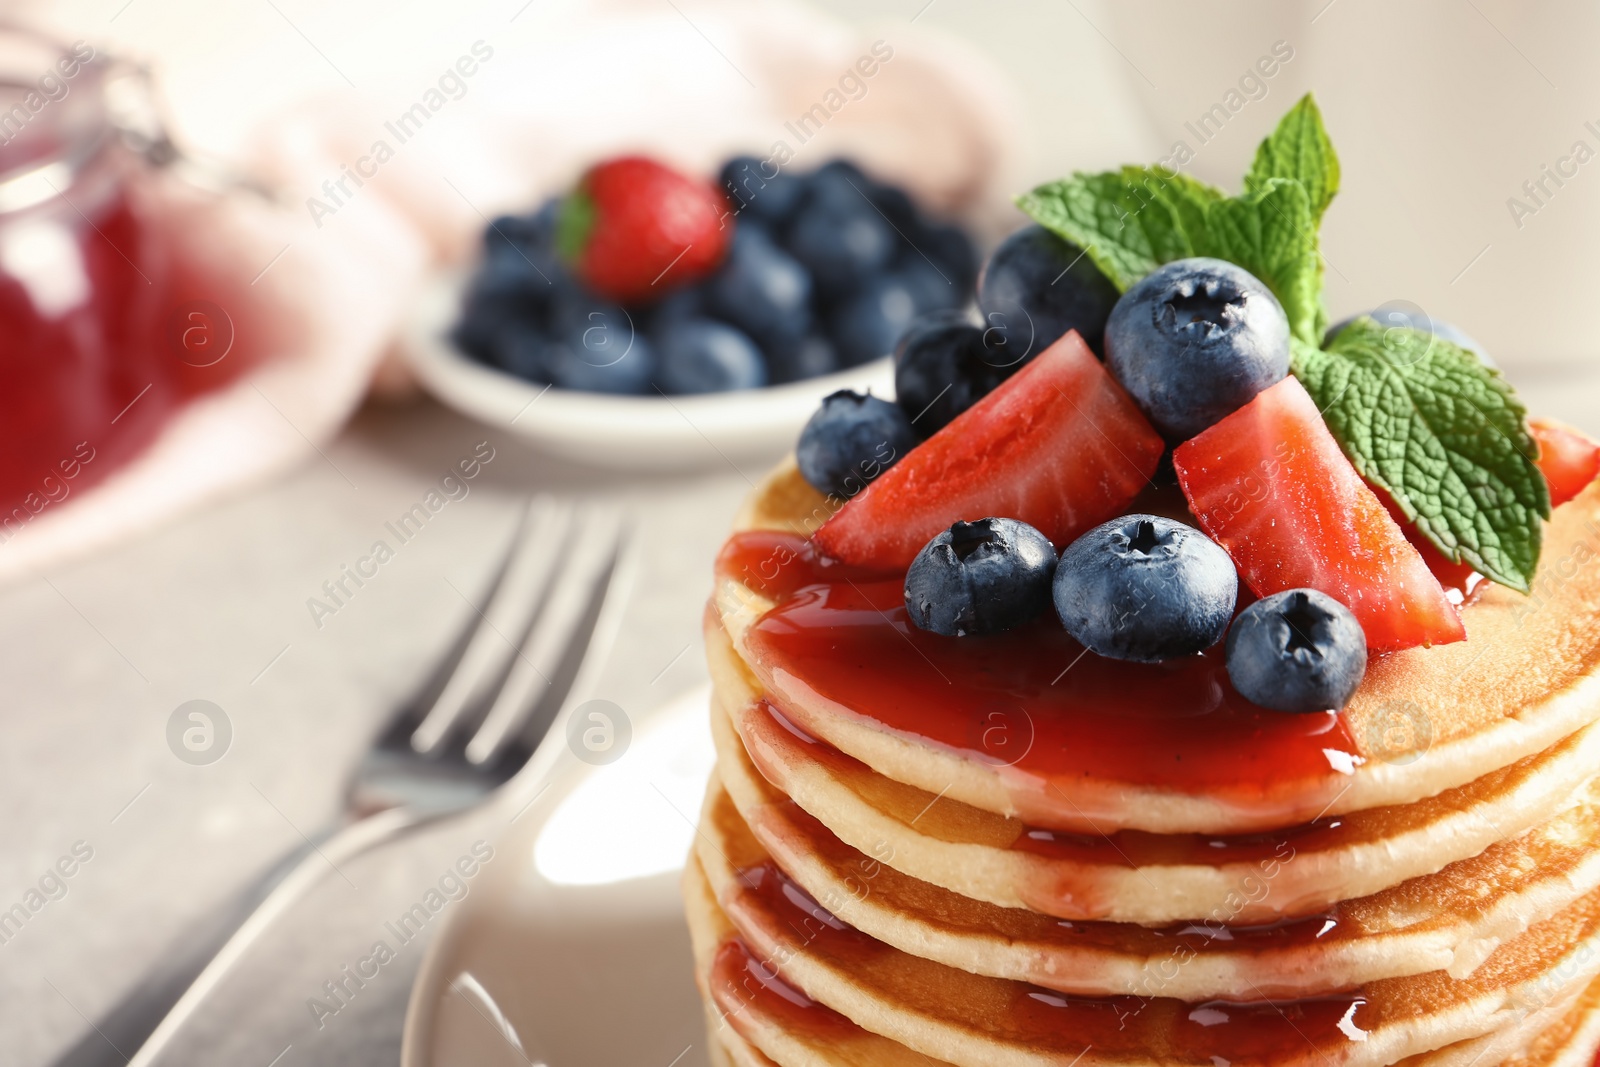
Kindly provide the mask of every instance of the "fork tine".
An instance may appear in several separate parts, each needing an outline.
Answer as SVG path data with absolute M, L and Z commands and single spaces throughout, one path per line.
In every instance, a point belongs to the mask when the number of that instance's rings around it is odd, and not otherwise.
M 641 545 L 631 518 L 623 525 L 614 564 L 600 591 L 600 603 L 595 622 L 582 649 L 572 680 L 550 717 L 542 723 L 529 716 L 512 740 L 521 740 L 530 751 L 526 762 L 516 769 L 511 780 L 502 787 L 509 809 L 516 809 L 516 817 L 543 793 L 553 769 L 569 756 L 566 734 L 570 717 L 578 706 L 594 696 L 631 605 L 630 593 L 636 581 L 642 559 Z
M 530 634 L 519 651 L 504 686 L 465 750 L 467 761 L 479 765 L 490 762 L 521 726 L 534 708 L 537 690 L 550 684 L 552 674 L 599 596 L 605 596 L 604 580 L 615 564 L 622 531 L 621 516 L 613 509 L 606 509 L 577 524 L 570 541 L 572 555 L 567 559 Z
M 558 502 L 545 497 L 531 498 L 515 536 L 510 558 L 453 673 L 409 741 L 414 750 L 424 755 L 436 751 L 489 679 L 503 671 L 530 623 L 555 570 L 559 555 L 558 548 L 572 523 L 573 509 L 570 502 Z

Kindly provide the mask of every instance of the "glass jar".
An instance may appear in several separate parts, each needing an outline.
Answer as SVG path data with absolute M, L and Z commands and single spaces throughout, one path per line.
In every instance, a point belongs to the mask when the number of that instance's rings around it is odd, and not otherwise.
M 182 400 L 230 379 L 244 363 L 233 351 L 233 322 L 214 300 L 194 299 L 204 280 L 186 276 L 172 237 L 178 217 L 159 185 L 176 179 L 161 168 L 176 156 L 164 134 L 124 122 L 124 115 L 153 115 L 142 71 L 101 55 L 87 42 L 64 45 L 20 27 L 0 25 L 0 541 L 9 539 L 47 508 L 110 473 L 146 447 Z

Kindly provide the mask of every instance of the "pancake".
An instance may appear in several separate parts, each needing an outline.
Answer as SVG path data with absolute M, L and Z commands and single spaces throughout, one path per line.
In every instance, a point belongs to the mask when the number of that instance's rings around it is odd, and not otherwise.
M 1123 708 L 1030 709 L 1029 702 L 1065 700 L 1050 676 L 1062 667 L 1069 689 L 1087 671 L 1121 671 L 1107 660 L 1068 668 L 1071 640 L 1041 625 L 1036 644 L 1068 658 L 1037 664 L 1005 680 L 1027 692 L 1022 705 L 1031 744 L 1018 759 L 998 759 L 981 746 L 983 706 L 946 706 L 970 670 L 1020 638 L 948 639 L 913 631 L 893 597 L 892 582 L 865 598 L 884 619 L 859 610 L 848 635 L 862 644 L 825 646 L 822 657 L 793 663 L 774 652 L 780 620 L 759 620 L 775 603 L 754 587 L 802 566 L 787 554 L 751 561 L 725 549 L 713 604 L 747 667 L 799 727 L 890 779 L 1040 828 L 1100 834 L 1117 832 L 1244 834 L 1375 808 L 1405 805 L 1457 788 L 1543 751 L 1600 718 L 1600 538 L 1600 486 L 1593 485 L 1556 511 L 1545 529 L 1543 558 L 1529 597 L 1495 585 L 1484 588 L 1462 610 L 1469 641 L 1390 654 L 1373 661 L 1358 693 L 1337 719 L 1209 709 L 1205 716 L 1152 713 L 1133 735 L 1085 732 L 1085 725 L 1112 723 Z M 791 460 L 770 476 L 746 502 L 737 529 L 810 533 L 830 514 L 828 502 L 801 480 Z M 1294 733 L 1299 761 L 1280 758 L 1288 745 L 1270 732 Z M 883 695 L 875 704 L 866 699 L 867 682 L 876 680 Z M 1194 749 L 1180 777 L 1170 774 L 1187 747 Z M 1550 787 L 1571 793 L 1587 775 Z M 937 663 L 947 657 L 958 667 L 946 676 Z M 1328 730 L 1326 746 L 1305 731 Z
M 1440 970 L 1464 978 L 1500 944 L 1600 886 L 1600 789 L 1586 794 L 1583 803 L 1537 830 L 1441 871 L 1300 922 L 1248 929 L 1203 923 L 1155 929 L 1115 923 L 1065 923 L 1028 910 L 995 907 L 916 880 L 838 841 L 809 815 L 760 782 L 768 798 L 759 806 L 760 830 L 752 831 L 714 775 L 695 844 L 704 868 L 713 875 L 723 865 L 738 873 L 736 887 L 713 880 L 713 889 L 725 905 L 730 890 L 757 877 L 786 893 L 801 893 L 856 929 L 901 950 L 977 974 L 1022 981 L 1071 995 L 1161 995 L 1193 1002 L 1226 997 L 1245 988 L 1267 998 L 1305 997 L 1354 988 L 1370 981 Z M 748 776 L 749 770 L 727 761 L 724 774 Z
M 1558 1021 L 1545 1025 L 1523 1050 L 1504 1061 L 1504 1067 L 1591 1067 L 1596 1061 L 1596 1054 L 1600 1047 L 1600 981 L 1592 984 L 1583 993 L 1577 1006 Z
M 1025 907 L 1059 918 L 1161 925 L 1186 921 L 1256 924 L 1315 914 L 1341 901 L 1367 896 L 1479 853 L 1547 821 L 1569 806 L 1600 764 L 1600 725 L 1592 725 L 1551 748 L 1461 787 L 1413 804 L 1362 811 L 1281 832 L 1229 838 L 1125 832 L 1106 838 L 1053 833 L 891 779 L 805 734 L 766 701 L 739 667 L 728 641 L 713 630 L 705 639 L 715 687 L 714 736 L 723 765 L 749 755 L 765 778 L 842 840 L 913 877 L 973 899 L 1009 908 Z M 754 799 L 731 772 L 725 776 L 736 803 L 752 824 Z M 731 720 L 736 736 L 719 719 Z
M 726 876 L 735 888 L 726 915 L 757 964 L 775 967 L 784 981 L 863 1028 L 960 1067 L 1056 1064 L 1083 1054 L 1082 1064 L 1209 1064 L 1218 1055 L 1237 1067 L 1309 1063 L 1326 1058 L 1357 1067 L 1380 1065 L 1486 1034 L 1521 1021 L 1523 1006 L 1573 996 L 1600 971 L 1600 894 L 1585 898 L 1501 947 L 1469 979 L 1455 980 L 1439 972 L 1370 982 L 1357 993 L 1280 1003 L 1254 1003 L 1253 990 L 1239 991 L 1252 1004 L 1215 1001 L 1198 1005 L 1166 997 L 1068 998 L 1022 982 L 979 976 L 899 951 L 852 929 L 807 900 L 740 887 L 731 869 L 710 877 L 714 883 Z
M 993 638 L 945 639 L 908 625 L 899 576 L 874 575 L 816 557 L 805 538 L 830 512 L 787 463 L 754 492 L 721 556 L 706 626 L 718 763 L 685 879 L 686 906 L 717 1062 L 749 1067 L 836 1065 L 1314 1067 L 1590 1066 L 1600 1027 L 1600 567 L 1600 486 L 1555 510 L 1532 596 L 1482 587 L 1462 609 L 1469 641 L 1379 657 L 1344 712 L 1291 716 L 1255 707 L 1234 693 L 1218 649 L 1152 666 L 1089 657 L 1049 618 Z M 1133 509 L 1185 515 L 1171 489 L 1149 493 Z
M 775 955 L 752 947 L 719 909 L 698 859 L 691 859 L 684 878 L 686 907 L 695 948 L 698 979 L 721 1015 L 709 1025 L 712 1036 L 741 1067 L 809 1067 L 832 1064 L 932 1067 L 938 1063 L 1031 1064 L 1136 1067 L 1143 1064 L 1245 1065 L 1274 1063 L 1359 1065 L 1395 1062 L 1395 1049 L 1402 1049 L 1405 1067 L 1488 1067 L 1520 1052 L 1519 1067 L 1555 1062 L 1577 1064 L 1596 1035 L 1594 990 L 1577 1000 L 1593 977 L 1587 971 L 1550 962 L 1579 955 L 1562 947 L 1574 930 L 1534 930 L 1498 953 L 1481 982 L 1460 983 L 1438 976 L 1376 983 L 1365 1002 L 1338 1017 L 1352 1033 L 1365 1031 L 1365 1040 L 1351 1040 L 1335 1027 L 1341 1047 L 1330 1052 L 1307 1042 L 1325 1030 L 1311 1024 L 1334 1015 L 1318 1003 L 1253 1007 L 1255 1012 L 1277 1012 L 1283 1034 L 1269 1034 L 1263 1046 L 1242 1057 L 1234 1045 L 1251 1043 L 1243 1037 L 1230 1037 L 1223 1017 L 1236 1026 L 1249 1007 L 1235 1004 L 1177 1005 L 1174 1020 L 1172 1002 L 1127 998 L 1107 1003 L 1117 1030 L 1074 1048 L 1062 1048 L 1074 1035 L 1030 1034 L 1026 1045 L 998 1019 L 1007 1018 L 990 1000 L 973 999 L 972 981 L 1005 987 L 1020 985 L 976 978 L 943 968 L 927 976 L 914 974 L 920 962 L 895 952 L 886 966 L 840 969 L 811 965 L 831 940 L 865 939 L 846 927 L 836 931 L 821 923 L 805 926 L 809 940 L 794 938 Z M 914 1008 L 936 999 L 944 1005 L 930 1026 L 897 1003 L 872 1018 L 886 1031 L 903 1030 L 923 1051 L 907 1048 L 819 1001 L 794 971 L 830 976 L 846 991 L 882 996 L 874 980 L 884 970 L 898 973 L 896 988 Z M 925 1047 L 943 1040 L 954 1054 L 977 1043 L 976 1058 L 932 1059 Z M 1078 1011 L 1030 995 L 1036 1014 Z M 1582 925 L 1592 940 L 1600 926 L 1600 900 Z M 971 1029 L 950 1034 L 950 1017 L 966 1020 Z M 1443 1038 L 1463 1030 L 1473 1034 L 1451 1043 Z M 1150 1038 L 1150 1049 L 1133 1044 Z M 1600 966 L 1591 950 L 1589 965 Z
M 685 868 L 683 888 L 697 980 L 708 1009 L 708 1028 L 714 1045 L 720 1044 L 730 1059 L 742 1067 L 764 1067 L 773 1060 L 782 1067 L 946 1067 L 940 1063 L 876 1034 L 864 1030 L 829 1009 L 815 1003 L 745 954 L 730 923 L 717 905 L 697 859 L 691 857 Z
M 1591 1002 L 1598 984 L 1593 983 L 1569 1003 L 1529 1013 L 1521 1020 L 1496 1032 L 1453 1044 L 1441 1049 L 1400 1060 L 1398 1067 L 1492 1067 L 1517 1063 L 1522 1067 L 1544 1067 L 1558 1058 L 1565 1067 L 1592 1067 L 1594 1048 L 1584 1051 L 1584 1028 L 1600 1016 Z M 1542 1041 L 1543 1049 L 1536 1053 L 1529 1051 Z M 1562 1035 L 1554 1040 L 1545 1040 L 1549 1034 Z

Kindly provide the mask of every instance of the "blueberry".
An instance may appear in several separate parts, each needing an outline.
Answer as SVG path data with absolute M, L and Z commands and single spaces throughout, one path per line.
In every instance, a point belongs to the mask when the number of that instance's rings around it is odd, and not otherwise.
M 1289 328 L 1282 306 L 1264 283 L 1234 264 L 1210 258 L 1193 258 L 1167 263 L 1133 285 L 1118 301 L 1105 328 L 1107 366 L 1158 429 L 1171 442 L 1185 441 L 1240 407 L 1287 375 L 1289 364 Z
M 864 186 L 872 181 L 854 160 L 844 157 L 836 157 L 823 164 L 813 175 L 813 179 L 826 179 L 832 177 L 842 177 Z
M 495 218 L 484 231 L 484 260 L 486 268 L 505 265 L 517 270 L 525 270 L 546 283 L 562 269 L 554 244 L 555 221 L 560 201 L 552 199 L 537 211 L 528 215 L 508 215 Z
M 805 269 L 758 230 L 741 226 L 736 232 L 726 260 L 705 285 L 706 306 L 711 313 L 735 325 L 766 346 L 776 340 L 804 336 L 811 323 L 811 278 Z
M 778 227 L 791 216 L 805 193 L 805 181 L 782 170 L 777 165 L 747 155 L 730 159 L 721 171 L 720 180 L 741 226 L 753 218 Z
M 550 288 L 556 274 L 563 273 L 553 254 L 546 254 L 537 249 L 524 249 L 512 243 L 497 239 L 497 245 L 487 254 L 474 280 L 474 285 L 490 290 L 528 289 L 538 287 Z
M 901 335 L 909 328 L 917 313 L 916 296 L 904 279 L 887 275 L 871 281 L 858 293 L 838 305 L 829 319 L 829 332 L 844 366 L 855 366 L 892 353 Z
M 451 339 L 457 348 L 481 362 L 497 365 L 504 363 L 500 351 L 511 336 L 521 333 L 540 331 L 544 307 L 532 297 L 473 289 L 466 294 L 458 320 L 451 330 Z
M 933 261 L 958 295 L 955 305 L 964 304 L 974 289 L 978 275 L 978 257 L 971 240 L 959 226 L 935 221 L 919 220 L 917 226 L 908 233 L 915 251 Z
M 767 371 L 759 349 L 749 337 L 734 327 L 706 318 L 686 318 L 666 325 L 654 337 L 660 366 L 655 379 L 665 392 L 673 394 L 707 393 L 759 387 L 767 383 Z
M 1367 649 L 1363 628 L 1348 608 L 1330 596 L 1311 589 L 1294 589 L 1268 596 L 1245 609 L 1233 623 L 1226 645 L 1228 674 L 1237 692 L 1262 707 L 1289 712 L 1311 712 L 1342 709 L 1360 683 L 1367 665 Z
M 913 560 L 905 578 L 904 597 L 910 621 L 921 629 L 949 636 L 983 635 L 1011 629 L 1036 617 L 1049 605 L 1056 558 L 1052 544 L 1040 531 L 1015 519 L 987 518 L 972 522 L 958 522 L 931 540 Z
M 859 195 L 854 202 L 811 204 L 802 209 L 787 233 L 787 249 L 811 274 L 816 285 L 826 293 L 835 294 L 850 291 L 884 269 L 897 249 L 898 237 L 878 213 Z
M 562 344 L 554 347 L 546 358 L 546 372 L 551 382 L 559 387 L 611 393 L 642 393 L 648 388 L 656 371 L 656 356 L 652 345 L 636 330 L 630 316 L 619 307 L 595 305 L 582 320 L 573 322 L 561 336 Z
M 526 260 L 516 255 L 504 255 L 487 259 L 470 280 L 463 298 L 463 314 L 508 312 L 527 321 L 543 323 L 548 308 L 560 289 L 570 287 L 570 279 L 558 268 L 551 266 L 551 273 L 542 273 Z
M 898 402 L 911 418 L 920 436 L 931 435 L 988 393 L 1003 380 L 1004 373 L 986 363 L 982 328 L 973 325 L 964 313 L 947 311 L 921 317 L 903 334 L 895 350 L 895 388 Z
M 1065 628 L 1080 643 L 1103 656 L 1141 662 L 1155 662 L 1203 651 L 1221 639 L 1231 618 L 1237 594 L 1237 573 L 1226 551 L 1192 527 L 1167 518 L 1136 514 L 1106 522 L 1081 536 L 1063 551 L 1054 578 L 1054 604 Z
M 503 262 L 486 264 L 469 284 L 463 298 L 458 320 L 450 336 L 459 349 L 484 362 L 497 365 L 504 363 L 500 351 L 512 335 L 528 332 L 548 333 L 549 311 L 557 289 L 532 272 Z
M 865 207 L 870 211 L 870 194 L 876 184 L 854 163 L 846 159 L 835 159 L 823 165 L 808 178 L 803 208 L 847 208 L 853 210 Z
M 498 338 L 494 352 L 494 364 L 511 374 L 526 381 L 537 383 L 551 383 L 551 377 L 548 367 L 548 358 L 556 343 L 534 330 L 521 329 L 507 332 Z
M 551 246 L 561 202 L 558 198 L 551 198 L 535 211 L 522 215 L 502 215 L 492 219 L 484 233 L 485 255 L 494 256 L 507 244 L 523 251 Z
M 555 295 L 558 281 L 565 282 L 566 278 L 558 270 L 554 275 L 537 271 L 528 261 L 514 256 L 504 256 L 497 259 L 487 260 L 470 282 L 469 291 L 474 296 L 493 298 L 505 297 L 520 300 L 531 299 L 546 303 Z
M 1040 226 L 1030 224 L 1004 239 L 985 265 L 979 283 L 978 302 L 987 325 L 1005 330 L 1016 365 L 1042 351 L 1069 330 L 1076 330 L 1095 351 L 1099 352 L 1107 319 L 1118 299 L 1117 291 L 1082 250 Z
M 1426 333 L 1474 353 L 1485 366 L 1498 369 L 1498 364 L 1477 341 L 1452 324 L 1431 317 L 1420 308 L 1402 301 L 1396 301 L 1342 320 L 1326 330 L 1324 345 L 1330 344 L 1337 335 L 1355 319 L 1364 315 L 1371 317 L 1383 327 L 1407 327 Z
M 894 404 L 872 396 L 843 390 L 828 395 L 801 431 L 796 450 L 797 463 L 804 479 L 820 492 L 844 498 L 852 497 L 914 446 L 917 440 L 906 415 Z
M 734 227 L 728 242 L 730 249 L 734 243 L 740 239 L 741 235 L 747 238 L 753 237 L 763 239 L 769 243 L 775 245 L 779 243 L 776 235 L 779 231 L 776 227 L 762 220 L 748 217 L 739 220 Z
M 693 285 L 675 289 L 647 309 L 642 316 L 643 328 L 652 332 L 662 329 L 669 323 L 689 318 L 706 317 L 706 297 L 702 286 Z
M 969 291 L 960 287 L 948 272 L 914 251 L 894 265 L 893 271 L 911 291 L 919 314 L 963 307 L 967 301 Z
M 917 209 L 911 197 L 901 188 L 891 184 L 873 181 L 865 189 L 867 198 L 885 217 L 893 227 L 903 234 L 908 234 L 917 219 Z
M 597 344 L 593 335 L 586 338 L 582 331 L 561 341 L 548 344 L 542 354 L 541 368 L 545 377 L 558 388 L 583 391 L 627 395 L 645 393 L 657 374 L 657 358 L 652 346 L 643 335 L 624 338 L 615 336 Z
M 598 325 L 604 328 L 630 331 L 634 328 L 631 314 L 618 304 L 600 297 L 576 280 L 567 279 L 547 289 L 546 331 L 552 336 L 560 337 Z
M 771 380 L 775 383 L 795 382 L 832 373 L 839 369 L 838 356 L 831 342 L 824 336 L 815 333 L 770 343 L 766 351 Z

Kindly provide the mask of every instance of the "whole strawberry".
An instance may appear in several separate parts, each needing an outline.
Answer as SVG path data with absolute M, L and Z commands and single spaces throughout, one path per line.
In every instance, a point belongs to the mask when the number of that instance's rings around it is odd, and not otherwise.
M 596 292 L 623 303 L 641 303 L 710 273 L 723 259 L 731 231 L 731 215 L 725 224 L 726 205 L 721 194 L 708 183 L 693 180 L 653 160 L 638 156 L 627 156 L 600 163 L 586 172 L 563 206 L 557 233 L 558 250 L 577 275 Z

